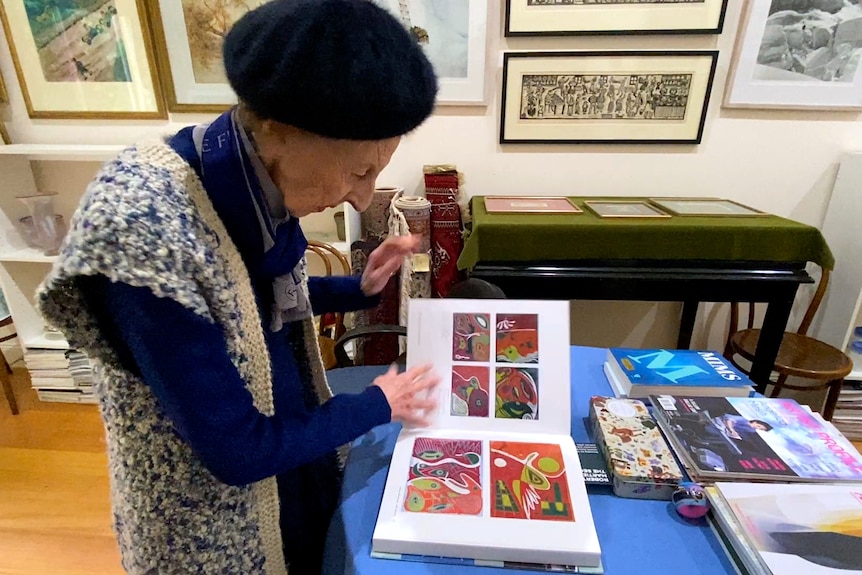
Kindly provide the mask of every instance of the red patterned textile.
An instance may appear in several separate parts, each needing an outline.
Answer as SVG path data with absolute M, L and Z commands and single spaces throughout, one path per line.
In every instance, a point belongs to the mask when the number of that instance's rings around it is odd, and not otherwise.
M 355 345 L 354 352 L 354 361 L 356 365 L 388 365 L 394 362 L 400 354 L 399 336 L 395 334 L 374 334 L 353 340 Z M 377 307 L 354 312 L 355 327 L 359 327 L 382 324 L 399 324 L 400 286 L 400 275 L 396 274 L 389 281 L 381 294 L 381 301 Z M 383 242 L 378 239 L 354 242 L 351 246 L 351 266 L 354 274 L 359 275 L 363 274 L 369 255 Z
M 459 184 L 457 171 L 435 171 L 432 166 L 424 176 L 426 197 L 432 205 L 431 212 L 432 283 L 432 297 L 445 297 L 452 285 L 462 278 L 457 266 L 457 260 L 463 247 L 462 228 L 459 200 Z

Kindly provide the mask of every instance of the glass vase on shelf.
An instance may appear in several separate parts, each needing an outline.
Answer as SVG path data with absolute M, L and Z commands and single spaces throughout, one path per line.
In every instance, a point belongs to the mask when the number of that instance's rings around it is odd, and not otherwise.
M 49 256 L 57 255 L 66 232 L 66 227 L 63 217 L 54 212 L 54 197 L 58 194 L 51 193 L 16 197 L 27 206 L 30 215 L 19 220 L 22 236 L 26 243 L 43 251 L 44 255 Z

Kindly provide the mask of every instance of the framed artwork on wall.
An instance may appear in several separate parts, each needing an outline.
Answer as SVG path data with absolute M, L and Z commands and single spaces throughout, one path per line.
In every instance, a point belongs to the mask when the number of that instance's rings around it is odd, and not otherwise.
M 500 143 L 601 143 L 616 144 L 631 143 L 654 144 L 663 143 L 700 144 L 717 60 L 717 51 L 609 51 L 601 52 L 504 52 L 503 85 Z
M 509 37 L 518 36 L 604 35 L 617 34 L 719 34 L 722 30 L 728 0 L 506 0 L 505 35 Z
M 161 90 L 156 77 L 148 18 L 142 0 L 59 0 L 51 2 L 33 2 L 22 0 L 0 0 L 0 13 L 29 115 L 33 118 L 112 119 L 161 119 L 167 117 Z
M 724 95 L 723 106 L 729 108 L 848 110 L 862 108 L 862 67 L 859 63 L 862 56 L 862 6 L 857 2 L 845 2 L 841 0 L 789 4 L 786 0 L 748 1 L 744 6 L 729 76 Z
M 249 11 L 265 3 L 268 0 L 237 0 L 229 2 L 213 2 L 206 0 L 152 0 L 148 2 L 153 29 L 157 57 L 162 75 L 169 110 L 173 112 L 187 112 L 218 113 L 237 103 L 237 97 L 228 83 L 224 69 L 222 50 L 223 40 L 236 21 Z
M 372 0 L 394 15 L 411 31 L 425 51 L 426 55 L 434 67 L 439 80 L 438 105 L 486 105 L 485 73 L 488 11 L 488 0 Z

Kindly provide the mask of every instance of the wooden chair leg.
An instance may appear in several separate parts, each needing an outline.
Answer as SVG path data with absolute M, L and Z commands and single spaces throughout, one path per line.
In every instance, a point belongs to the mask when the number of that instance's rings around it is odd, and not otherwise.
M 774 398 L 778 397 L 788 377 L 788 376 L 784 374 L 780 374 L 776 381 L 773 385 L 773 388 L 770 394 L 770 397 Z
M 9 405 L 12 415 L 17 415 L 19 411 L 12 387 L 11 380 L 8 373 L 4 372 L 0 373 L 0 385 L 3 389 L 4 394 Z
M 828 392 L 823 412 L 823 416 L 827 421 L 831 421 L 833 416 L 844 380 L 842 379 L 829 382 Z

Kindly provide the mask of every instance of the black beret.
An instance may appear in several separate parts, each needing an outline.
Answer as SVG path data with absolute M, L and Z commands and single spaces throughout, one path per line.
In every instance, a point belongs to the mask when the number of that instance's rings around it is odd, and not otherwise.
M 432 66 L 411 33 L 391 14 L 370 0 L 273 0 L 244 15 L 233 27 L 224 41 L 224 61 L 227 78 L 238 97 L 261 117 L 294 126 L 326 137 L 357 140 L 377 140 L 406 134 L 421 124 L 433 111 L 437 90 L 437 80 Z

